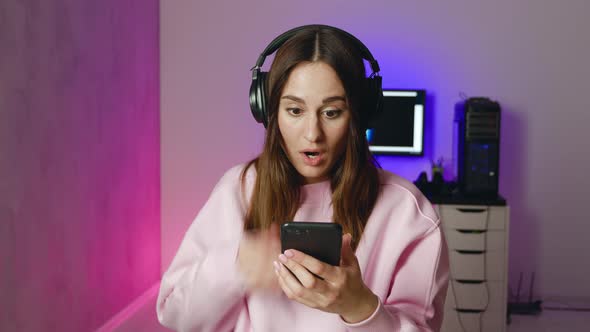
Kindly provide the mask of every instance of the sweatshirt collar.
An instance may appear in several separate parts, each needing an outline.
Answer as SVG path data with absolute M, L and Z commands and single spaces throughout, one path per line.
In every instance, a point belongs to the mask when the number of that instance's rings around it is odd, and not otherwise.
M 326 180 L 318 183 L 302 185 L 300 189 L 300 200 L 302 204 L 321 204 L 325 201 L 326 197 L 330 197 L 331 193 L 330 180 Z

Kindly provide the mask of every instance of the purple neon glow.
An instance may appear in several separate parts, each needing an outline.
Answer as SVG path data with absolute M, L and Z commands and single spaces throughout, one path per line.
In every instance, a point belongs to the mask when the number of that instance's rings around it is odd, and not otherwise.
M 24 3 L 9 0 L 0 6 L 0 171 L 0 331 L 92 331 L 100 326 L 159 280 L 160 264 L 160 161 L 158 1 L 147 1 L 136 7 L 117 2 L 81 2 L 45 1 Z

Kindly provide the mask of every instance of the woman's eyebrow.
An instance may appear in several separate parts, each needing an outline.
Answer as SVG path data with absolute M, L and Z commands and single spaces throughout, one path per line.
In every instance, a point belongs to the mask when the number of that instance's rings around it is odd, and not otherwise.
M 281 99 L 287 99 L 304 104 L 305 104 L 305 101 L 301 98 L 295 96 L 289 95 L 284 95 L 286 96 L 282 96 Z
M 346 102 L 346 98 L 343 96 L 331 96 L 333 97 L 329 97 L 322 100 L 323 104 L 324 104 L 336 101 L 341 101 Z
M 336 101 L 341 101 L 346 102 L 346 98 L 343 96 L 332 96 L 326 98 L 322 100 L 322 103 L 325 104 Z M 287 99 L 304 104 L 305 104 L 305 101 L 301 98 L 291 95 L 286 95 L 281 97 L 281 99 Z

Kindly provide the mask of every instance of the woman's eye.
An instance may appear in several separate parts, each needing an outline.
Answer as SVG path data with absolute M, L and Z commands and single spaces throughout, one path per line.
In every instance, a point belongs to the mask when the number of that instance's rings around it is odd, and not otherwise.
M 292 115 L 300 115 L 302 112 L 303 111 L 299 108 L 287 108 L 287 112 Z
M 327 110 L 323 112 L 326 117 L 330 119 L 331 119 L 335 118 L 339 116 L 341 112 L 340 110 Z

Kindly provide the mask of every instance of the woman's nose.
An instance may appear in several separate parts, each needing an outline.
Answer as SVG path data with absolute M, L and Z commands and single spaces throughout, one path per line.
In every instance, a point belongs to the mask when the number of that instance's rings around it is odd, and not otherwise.
M 307 141 L 312 142 L 316 142 L 321 139 L 323 133 L 321 120 L 319 116 L 310 114 L 307 120 L 306 118 L 305 128 L 305 132 L 304 137 Z

